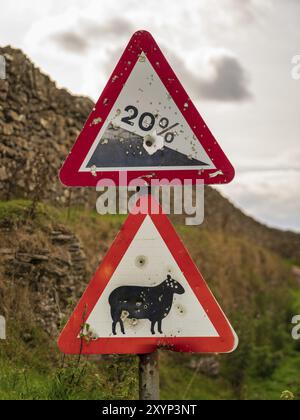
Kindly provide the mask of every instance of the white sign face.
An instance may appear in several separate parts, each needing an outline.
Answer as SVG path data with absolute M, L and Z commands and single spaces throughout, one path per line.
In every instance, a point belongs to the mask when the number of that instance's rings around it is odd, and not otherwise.
M 150 170 L 166 170 L 183 169 L 202 170 L 217 169 L 185 120 L 183 113 L 189 111 L 189 104 L 185 103 L 184 110 L 180 111 L 145 54 L 141 54 L 108 117 L 106 122 L 102 127 L 80 169 L 81 172 L 90 172 L 92 167 L 96 171 L 106 171 L 117 170 L 121 168 L 136 171 L 145 169 Z M 203 126 L 203 137 L 206 128 Z
M 89 325 L 96 338 L 130 337 L 220 337 L 199 301 L 195 295 L 167 246 L 149 216 L 147 216 L 122 259 L 91 313 L 86 321 Z M 143 312 L 148 313 L 163 310 L 161 325 L 157 324 L 152 326 L 150 320 L 143 318 Z M 120 319 L 123 323 L 123 333 L 120 322 L 113 322 Z

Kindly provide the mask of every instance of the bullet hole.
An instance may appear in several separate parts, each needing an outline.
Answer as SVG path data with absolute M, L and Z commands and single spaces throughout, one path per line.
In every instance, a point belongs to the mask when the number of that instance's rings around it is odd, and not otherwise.
M 164 138 L 161 136 L 157 135 L 156 131 L 152 132 L 154 133 L 149 134 L 146 136 L 144 138 L 143 146 L 149 155 L 153 155 L 156 151 L 163 149 L 164 145 Z
M 102 118 L 98 117 L 99 118 L 96 118 L 93 120 L 91 125 L 97 125 L 101 123 L 102 122 Z
M 215 178 L 220 175 L 224 175 L 225 174 L 221 171 L 223 170 L 217 170 L 216 172 L 212 173 L 209 174 L 210 179 L 211 178 Z M 212 160 L 214 160 L 213 158 Z
M 147 262 L 147 257 L 143 256 L 138 256 L 136 259 L 135 263 L 138 268 L 144 268 L 146 266 Z
M 129 312 L 127 311 L 122 311 L 121 317 L 122 321 L 124 321 L 128 318 L 129 314 Z
M 151 147 L 152 146 L 154 142 L 153 139 L 149 138 L 151 139 L 146 140 L 145 145 L 146 143 L 147 147 Z
M 130 325 L 130 326 L 134 327 L 138 324 L 138 320 L 134 318 L 131 319 L 127 318 L 126 319 L 126 324 Z
M 182 305 L 178 304 L 177 306 L 176 304 L 176 310 L 179 316 L 180 314 L 181 316 L 185 314 L 185 309 Z
M 97 171 L 97 167 L 94 165 L 90 168 L 92 176 L 96 177 L 97 176 L 96 169 Z

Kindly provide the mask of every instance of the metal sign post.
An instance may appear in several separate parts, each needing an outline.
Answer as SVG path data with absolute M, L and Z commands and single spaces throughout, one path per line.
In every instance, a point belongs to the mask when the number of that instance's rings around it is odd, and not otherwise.
M 159 390 L 159 355 L 157 350 L 155 352 L 147 354 L 143 354 L 139 355 L 139 400 L 159 400 L 160 393 Z

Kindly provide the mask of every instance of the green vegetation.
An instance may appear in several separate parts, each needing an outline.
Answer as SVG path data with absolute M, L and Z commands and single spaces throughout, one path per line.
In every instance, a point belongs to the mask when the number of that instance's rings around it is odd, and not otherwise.
M 82 399 L 112 399 L 113 395 L 117 399 L 131 399 L 137 397 L 137 371 L 136 360 L 132 357 L 121 357 L 93 362 L 86 358 L 66 357 L 59 355 L 54 342 L 44 335 L 40 328 L 31 331 L 33 335 L 30 342 L 24 343 L 21 331 L 8 331 L 8 341 L 0 344 L 0 400 L 11 399 L 73 400 Z
M 198 360 L 199 356 L 161 352 L 161 396 L 165 399 L 282 399 L 300 398 L 300 343 L 291 341 L 291 316 L 300 312 L 300 290 L 293 278 L 291 261 L 285 261 L 267 249 L 235 236 L 227 236 L 221 231 L 209 232 L 205 229 L 176 226 L 177 230 L 190 251 L 192 256 L 238 333 L 240 340 L 238 351 L 230 355 L 221 355 L 216 358 L 220 370 L 217 375 L 205 374 L 191 363 L 192 358 Z M 34 288 L 14 283 L 2 268 L 0 280 L 0 314 L 9 313 L 7 341 L 0 341 L 0 399 L 136 399 L 138 394 L 138 356 L 115 356 L 96 358 L 63 357 L 57 350 L 55 342 L 36 321 L 36 308 L 32 305 L 31 297 L 35 292 Z M 0 222 L 4 227 L 8 221 L 13 234 L 8 238 L 0 234 L 5 248 L 8 241 L 19 240 L 21 245 L 41 246 L 46 242 L 50 230 L 62 226 L 74 232 L 82 241 L 87 256 L 88 270 L 91 275 L 99 262 L 99 250 L 106 251 L 126 217 L 114 216 L 99 217 L 96 213 L 77 208 L 61 209 L 44 204 L 38 204 L 33 218 L 29 216 L 32 202 L 23 200 L 0 202 Z

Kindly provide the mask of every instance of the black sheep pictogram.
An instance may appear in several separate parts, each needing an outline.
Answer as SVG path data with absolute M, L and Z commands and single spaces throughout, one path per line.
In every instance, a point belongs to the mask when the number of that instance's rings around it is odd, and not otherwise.
M 125 334 L 124 324 L 121 315 L 125 313 L 127 318 L 132 319 L 148 319 L 151 323 L 151 333 L 155 335 L 155 325 L 158 324 L 158 332 L 162 335 L 162 320 L 167 317 L 171 310 L 173 303 L 173 298 L 174 294 L 181 294 L 185 293 L 184 288 L 175 280 L 169 275 L 168 275 L 166 280 L 157 286 L 153 287 L 127 286 L 123 286 L 119 287 L 112 292 L 109 297 L 109 302 L 111 309 L 111 316 L 113 321 L 112 326 L 112 331 L 115 336 L 116 334 L 116 327 L 119 322 L 123 334 Z

